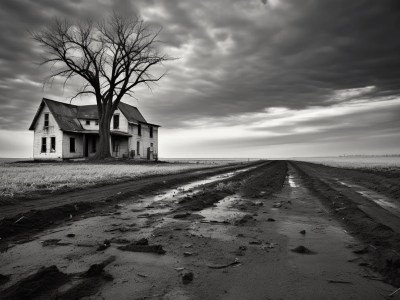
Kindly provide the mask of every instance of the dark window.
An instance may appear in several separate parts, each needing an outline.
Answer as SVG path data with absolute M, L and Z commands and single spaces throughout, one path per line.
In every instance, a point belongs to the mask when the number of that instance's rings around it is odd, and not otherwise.
M 138 156 L 139 154 L 140 156 L 140 143 L 141 142 L 137 141 L 137 152 L 136 150 Z
M 113 146 L 113 152 L 114 152 L 118 153 L 119 151 L 119 143 L 114 141 Z
M 150 138 L 153 138 L 153 127 L 150 127 Z
M 114 115 L 113 120 L 113 128 L 115 129 L 119 129 L 119 115 Z
M 96 140 L 97 139 L 93 138 L 92 143 L 92 153 L 95 153 L 96 151 Z
M 150 147 L 153 147 L 153 143 L 150 143 Z
M 141 124 L 138 124 L 138 135 L 141 136 Z
M 86 125 L 90 125 L 90 120 L 86 120 Z
M 51 137 L 51 145 L 50 150 L 51 152 L 55 152 L 56 150 L 56 139 L 55 137 Z
M 44 115 L 44 127 L 47 128 L 49 127 L 49 115 L 50 114 L 46 113 Z
M 70 151 L 71 153 L 75 153 L 75 138 L 72 138 L 71 136 L 70 141 Z
M 47 141 L 46 137 L 42 137 L 41 151 L 42 153 L 46 153 L 47 149 Z
M 97 120 L 95 120 L 95 125 L 99 125 L 99 121 Z

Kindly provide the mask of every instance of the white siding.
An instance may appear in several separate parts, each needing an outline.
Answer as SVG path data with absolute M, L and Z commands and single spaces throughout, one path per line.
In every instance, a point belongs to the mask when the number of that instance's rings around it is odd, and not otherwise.
M 151 143 L 153 143 L 153 154 L 158 154 L 158 127 L 153 127 L 153 138 L 150 137 L 150 130 L 149 125 L 141 124 L 141 136 L 138 135 L 138 125 L 131 124 L 130 127 L 129 133 L 132 134 L 132 138 L 129 139 L 129 150 L 135 150 L 135 158 L 147 159 L 148 148 L 151 147 Z M 140 143 L 140 151 L 138 156 L 137 149 L 137 144 L 138 140 Z
M 113 130 L 125 132 L 128 132 L 128 121 L 124 115 L 123 115 L 121 111 L 117 109 L 115 111 L 111 120 L 110 127 L 111 131 Z M 118 129 L 114 129 L 113 124 L 114 126 L 114 115 L 119 115 L 119 127 Z
M 96 124 L 96 120 L 89 120 L 83 119 L 79 119 L 79 121 L 84 129 L 87 130 L 99 130 L 99 125 L 94 125 Z M 86 121 L 89 121 L 90 123 L 90 125 L 86 125 Z
M 35 125 L 34 132 L 33 157 L 35 159 L 62 159 L 62 153 L 63 133 L 60 129 L 53 116 L 48 109 L 47 105 L 44 105 Z M 44 116 L 47 112 L 49 115 L 49 126 L 46 130 L 44 127 Z M 41 152 L 42 138 L 46 138 L 46 142 L 47 146 L 46 152 Z M 51 137 L 55 137 L 56 141 L 56 147 L 54 152 L 51 151 Z
M 82 134 L 78 134 L 70 133 L 65 132 L 63 138 L 63 158 L 79 158 L 83 157 L 84 153 L 83 152 L 83 136 Z M 70 139 L 71 137 L 75 138 L 75 152 L 70 152 Z

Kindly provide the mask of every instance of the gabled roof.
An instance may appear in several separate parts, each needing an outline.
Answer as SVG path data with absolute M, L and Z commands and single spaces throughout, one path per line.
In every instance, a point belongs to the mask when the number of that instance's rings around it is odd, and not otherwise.
M 50 111 L 54 117 L 61 130 L 71 132 L 80 132 L 85 130 L 82 126 L 78 119 L 98 119 L 98 114 L 97 105 L 90 105 L 78 106 L 43 98 L 38 110 L 28 130 L 33 130 L 42 110 L 45 104 L 48 106 Z M 155 126 L 160 126 L 158 125 L 148 123 L 136 107 L 120 102 L 118 106 L 124 116 L 127 118 L 128 122 L 135 123 L 143 123 Z

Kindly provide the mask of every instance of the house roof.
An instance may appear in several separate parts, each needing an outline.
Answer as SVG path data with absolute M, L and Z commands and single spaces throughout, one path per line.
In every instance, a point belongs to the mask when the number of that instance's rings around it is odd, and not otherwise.
M 78 106 L 64 103 L 45 98 L 43 98 L 38 110 L 28 130 L 34 130 L 36 122 L 39 117 L 44 105 L 47 105 L 50 111 L 54 117 L 61 130 L 72 132 L 83 132 L 85 131 L 78 119 L 98 119 L 98 114 L 97 105 L 90 105 Z M 127 118 L 128 122 L 135 123 L 143 123 L 155 126 L 160 126 L 158 125 L 148 123 L 136 107 L 120 102 L 118 106 L 124 116 Z

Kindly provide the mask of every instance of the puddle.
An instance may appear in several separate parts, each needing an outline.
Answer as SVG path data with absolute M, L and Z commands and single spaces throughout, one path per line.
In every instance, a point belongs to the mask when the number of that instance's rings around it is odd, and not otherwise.
M 353 189 L 359 194 L 368 199 L 374 202 L 381 207 L 390 212 L 400 217 L 400 208 L 398 205 L 388 198 L 372 191 L 365 189 L 362 187 L 358 185 L 351 184 L 338 180 L 340 184 Z
M 288 182 L 290 187 L 295 188 L 296 188 L 300 186 L 294 181 L 294 177 L 293 175 L 289 175 L 288 178 Z
M 195 194 L 201 191 L 201 186 L 214 182 L 230 178 L 240 173 L 248 171 L 256 167 L 251 167 L 244 169 L 235 171 L 217 175 L 183 185 L 175 189 L 168 190 L 161 194 L 153 198 L 153 201 L 171 200 L 172 199 L 176 200 L 182 197 Z
M 238 195 L 231 195 L 233 196 L 228 196 L 218 202 L 212 207 L 204 209 L 199 212 L 200 215 L 204 216 L 206 221 L 216 221 L 220 222 L 227 221 L 229 222 L 240 217 L 244 216 L 246 213 L 239 211 L 231 206 L 240 199 Z

